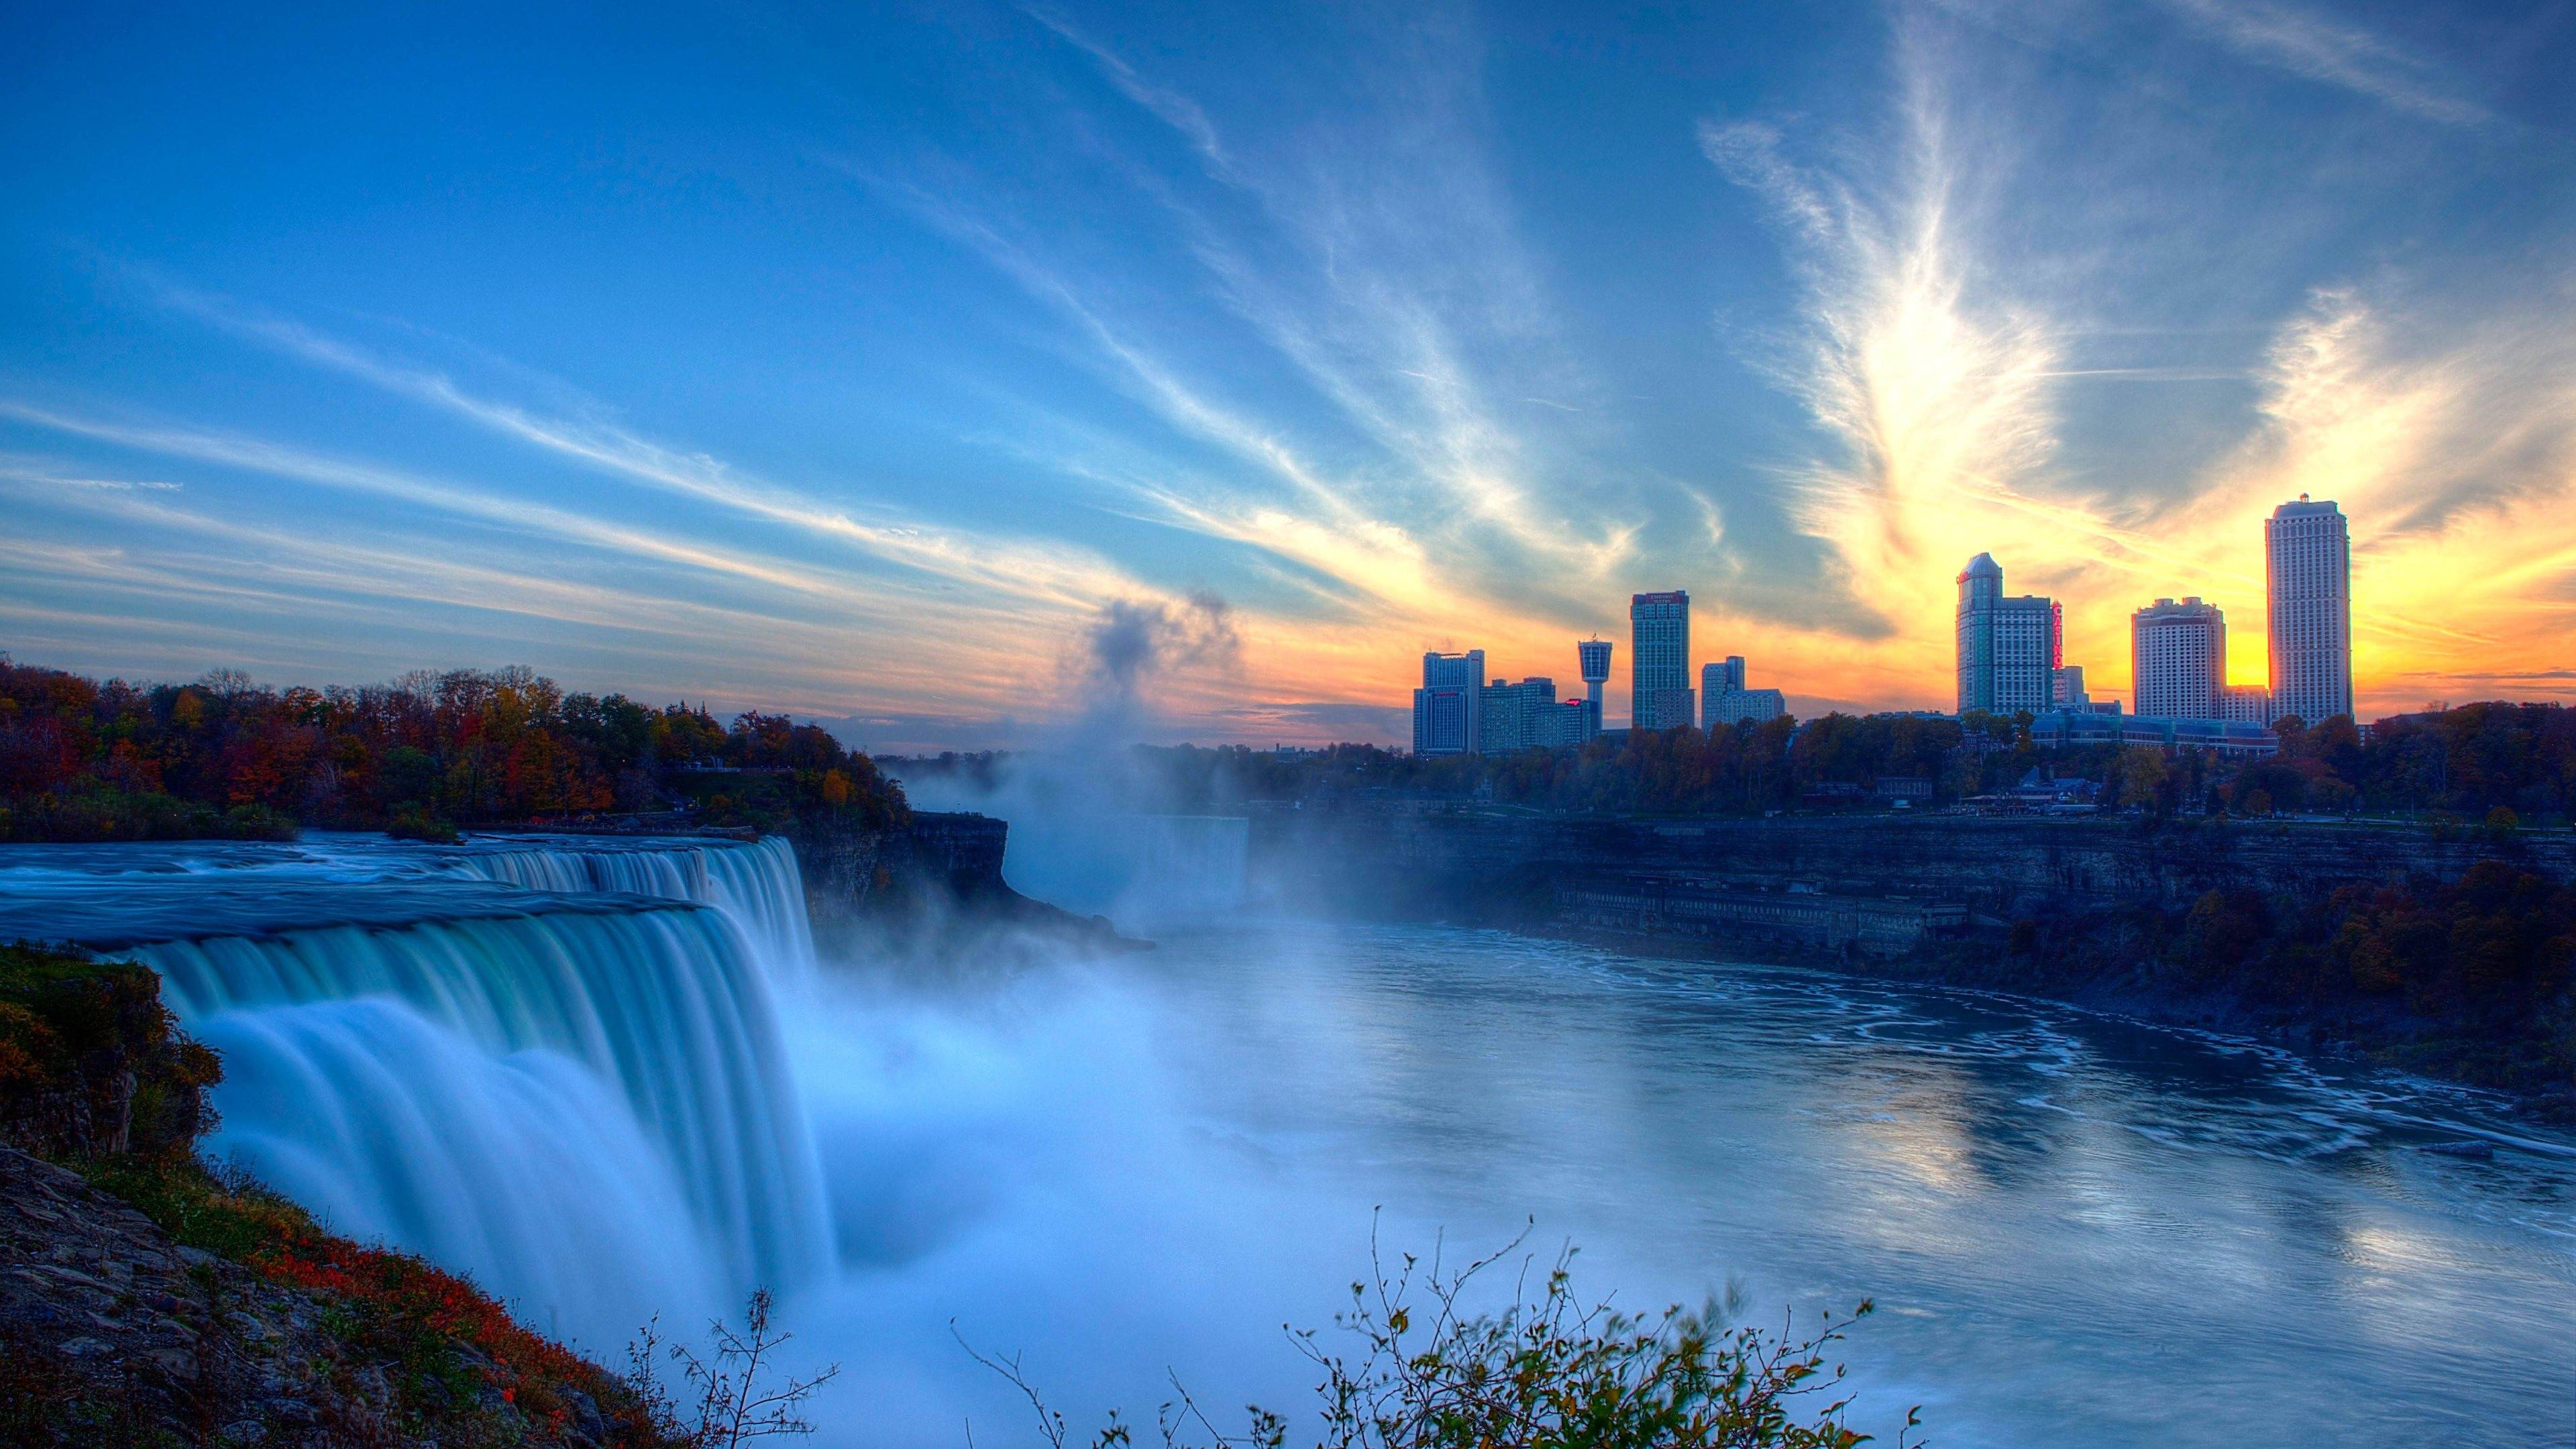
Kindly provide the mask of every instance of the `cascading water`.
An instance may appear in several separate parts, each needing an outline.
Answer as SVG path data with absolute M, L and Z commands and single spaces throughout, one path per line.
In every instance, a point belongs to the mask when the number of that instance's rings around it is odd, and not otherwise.
M 458 872 L 533 889 L 560 893 L 611 892 L 699 902 L 719 907 L 750 935 L 765 967 L 774 973 L 800 976 L 813 960 L 813 943 L 793 848 L 782 838 L 770 837 L 753 843 L 680 849 L 612 850 L 573 847 L 559 840 L 540 845 L 477 851 L 453 858 Z
M 390 1242 L 475 1275 L 541 1323 L 598 1347 L 612 1346 L 654 1311 L 690 1313 L 755 1286 L 807 1283 L 830 1260 L 832 1233 L 803 1109 L 783 1056 L 769 977 L 809 974 L 813 957 L 794 857 L 785 842 L 522 840 L 437 848 L 326 838 L 289 848 L 149 847 L 111 853 L 0 856 L 0 935 L 71 940 L 153 965 L 176 1012 L 227 1058 L 213 1152 L 230 1153 L 349 1232 Z
M 729 1296 L 677 1172 L 615 1090 L 560 1053 L 534 1051 L 497 1055 L 397 1002 L 368 998 L 220 1013 L 195 1028 L 227 1064 L 219 1096 L 224 1120 L 210 1151 L 240 1161 L 258 1177 L 350 1236 L 400 1245 L 504 1293 L 542 1330 L 607 1347 L 658 1312 L 679 1320 L 719 1308 Z

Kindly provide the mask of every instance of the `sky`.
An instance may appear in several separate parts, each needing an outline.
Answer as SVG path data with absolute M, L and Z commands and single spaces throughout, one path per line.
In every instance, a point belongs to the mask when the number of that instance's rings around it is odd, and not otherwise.
M 1689 590 L 1695 664 L 1735 653 L 1797 713 L 1951 706 L 1954 576 L 1977 551 L 2066 608 L 2066 653 L 2098 695 L 2128 692 L 2128 613 L 2162 595 L 2223 606 L 2233 682 L 2265 680 L 2261 519 L 2304 491 L 2351 515 L 2356 687 L 2365 717 L 2446 701 L 2576 697 L 2576 8 L 2548 3 L 2361 4 L 2303 0 L 1911 0 L 1826 6 L 980 5 L 919 6 L 13 6 L 0 16 L 0 646 L 19 662 L 166 681 L 229 666 L 276 684 L 368 683 L 413 670 L 527 664 L 575 688 L 798 712 L 882 752 L 1029 744 L 1077 728 L 1204 742 L 1403 741 L 1422 651 L 1484 648 L 1490 677 L 1574 679 L 1577 638 L 1616 640 L 1609 717 L 1624 720 L 1628 594 Z

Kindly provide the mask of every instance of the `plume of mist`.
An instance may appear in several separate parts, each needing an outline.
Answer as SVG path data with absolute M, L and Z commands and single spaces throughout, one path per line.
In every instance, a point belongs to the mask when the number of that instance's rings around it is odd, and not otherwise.
M 1243 884 L 1244 822 L 1170 819 L 1182 803 L 1177 784 L 1140 745 L 1156 731 L 1167 692 L 1222 680 L 1239 670 L 1241 645 L 1231 604 L 1204 588 L 1176 598 L 1107 599 L 1076 638 L 1057 673 L 1081 703 L 1053 739 L 969 773 L 916 771 L 903 777 L 909 795 L 924 808 L 973 810 L 998 816 L 1011 825 L 1004 872 L 1026 894 L 1079 912 L 1104 912 L 1123 928 L 1148 927 L 1229 907 L 1240 900 Z
M 1240 642 L 1229 601 L 1203 588 L 1176 600 L 1110 599 L 1084 630 L 1071 671 L 1086 700 L 1074 730 L 1079 741 L 1091 744 L 1130 744 L 1151 719 L 1154 687 L 1177 674 L 1192 670 L 1231 671 L 1239 662 Z

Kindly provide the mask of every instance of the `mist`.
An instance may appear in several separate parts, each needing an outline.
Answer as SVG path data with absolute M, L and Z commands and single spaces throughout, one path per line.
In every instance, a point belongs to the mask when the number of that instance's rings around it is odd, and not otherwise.
M 1239 669 L 1239 647 L 1230 604 L 1201 590 L 1176 602 L 1112 600 L 1104 604 L 1058 665 L 1058 673 L 1082 708 L 1033 749 L 977 759 L 968 767 L 940 767 L 938 762 L 882 760 L 917 809 L 987 813 L 1010 823 L 1004 878 L 1023 893 L 1079 913 L 1105 915 L 1124 930 L 1156 931 L 1212 919 L 1243 903 L 1245 824 L 1240 815 L 1211 814 L 1136 745 L 1158 729 L 1160 695 L 1189 681 L 1221 680 Z

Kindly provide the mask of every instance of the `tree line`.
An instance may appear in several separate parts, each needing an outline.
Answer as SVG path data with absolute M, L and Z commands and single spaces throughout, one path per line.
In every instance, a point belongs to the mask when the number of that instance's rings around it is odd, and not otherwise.
M 705 822 L 781 828 L 792 822 L 873 827 L 899 822 L 907 813 L 900 787 L 821 728 L 751 710 L 721 723 L 702 706 L 641 704 L 621 694 L 570 693 L 526 668 L 413 673 L 387 684 L 321 689 L 259 687 L 237 672 L 219 671 L 187 685 L 136 684 L 17 664 L 0 655 L 0 839 L 90 841 L 203 837 L 283 838 L 302 825 L 443 836 L 459 825 L 523 824 L 686 806 Z
M 1892 793 L 1926 792 L 1934 804 L 2009 791 L 2036 771 L 2044 780 L 2092 782 L 2100 803 L 2155 815 L 2416 812 L 2474 823 L 2566 820 L 2576 803 L 2576 710 L 2498 701 L 2381 720 L 2365 735 L 2345 716 L 2310 726 L 2292 717 L 2277 724 L 2278 753 L 2255 759 L 2144 745 L 2049 748 L 2034 738 L 2029 715 L 1830 714 L 1805 722 L 1787 717 L 1706 731 L 1688 727 L 1605 736 L 1583 746 L 1491 755 L 1420 757 L 1372 745 L 1342 744 L 1291 757 L 1245 747 L 1135 747 L 1147 808 L 1208 809 L 1264 800 L 1322 802 L 1387 797 L 1471 800 L 1559 811 L 1738 815 L 1845 808 Z M 990 780 L 1002 762 L 991 754 L 949 755 L 906 762 L 907 770 Z

